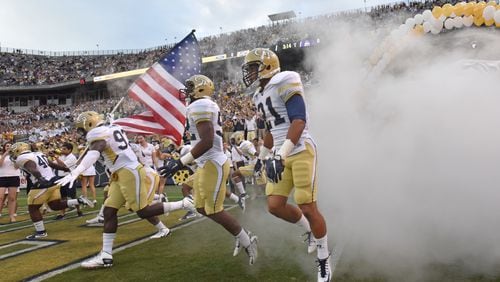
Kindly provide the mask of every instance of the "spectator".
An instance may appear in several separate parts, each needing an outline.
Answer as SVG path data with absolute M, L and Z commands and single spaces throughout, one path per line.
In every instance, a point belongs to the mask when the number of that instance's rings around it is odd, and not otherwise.
M 8 208 L 9 212 L 10 222 L 16 222 L 17 191 L 20 184 L 20 170 L 14 166 L 10 159 L 9 155 L 9 151 L 12 144 L 10 143 L 4 143 L 2 150 L 2 154 L 0 157 L 0 217 L 3 208 L 4 202 L 4 198 L 6 194 L 6 189 L 8 192 Z

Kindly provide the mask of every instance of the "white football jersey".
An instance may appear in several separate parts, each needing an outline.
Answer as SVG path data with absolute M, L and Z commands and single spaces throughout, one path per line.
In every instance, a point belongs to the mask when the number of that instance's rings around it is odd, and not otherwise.
M 245 156 L 251 159 L 253 159 L 255 156 L 256 150 L 252 142 L 248 141 L 249 140 L 245 140 L 240 143 L 239 148 Z
M 21 168 L 26 172 L 28 176 L 31 183 L 36 183 L 38 180 L 26 170 L 24 168 L 24 164 L 28 161 L 32 161 L 36 164 L 37 168 L 41 175 L 44 179 L 49 180 L 53 178 L 55 174 L 51 167 L 49 166 L 49 162 L 47 158 L 43 153 L 39 152 L 28 152 L 30 153 L 25 153 L 18 156 L 16 160 L 16 165 Z
M 294 95 L 304 95 L 303 86 L 299 74 L 292 71 L 283 71 L 273 76 L 262 92 L 256 92 L 253 97 L 257 110 L 261 113 L 266 122 L 266 126 L 273 136 L 275 150 L 278 151 L 285 141 L 291 123 L 289 119 L 286 107 L 286 102 Z M 298 142 L 290 154 L 291 155 L 298 153 L 305 150 L 305 142 L 313 142 L 312 138 L 308 132 L 308 126 L 309 118 L 306 112 L 306 125 Z
M 108 169 L 112 173 L 123 167 L 134 169 L 139 165 L 136 155 L 130 146 L 129 140 L 121 127 L 117 125 L 110 125 L 108 126 L 100 126 L 93 129 L 88 132 L 86 138 L 88 143 L 90 144 L 95 141 L 102 140 L 106 141 L 106 146 L 104 150 L 101 154 L 104 158 L 105 164 Z
M 189 124 L 189 132 L 191 135 L 191 145 L 194 147 L 200 140 L 199 134 L 196 127 L 196 123 L 204 121 L 208 121 L 212 122 L 214 130 L 214 135 L 213 146 L 206 152 L 203 155 L 196 159 L 197 164 L 202 167 L 207 160 L 211 160 L 216 162 L 220 165 L 224 164 L 227 158 L 223 151 L 222 124 L 220 118 L 220 110 L 217 104 L 209 98 L 201 98 L 190 104 L 187 109 L 187 117 Z

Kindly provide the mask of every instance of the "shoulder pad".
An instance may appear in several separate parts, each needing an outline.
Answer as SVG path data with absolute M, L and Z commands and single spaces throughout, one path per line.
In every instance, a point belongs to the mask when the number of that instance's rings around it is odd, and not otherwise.
M 109 136 L 110 128 L 106 126 L 99 126 L 101 127 L 97 127 L 91 130 L 87 133 L 86 138 L 89 144 L 94 141 L 99 140 L 106 140 Z
M 301 82 L 300 77 L 300 76 L 297 72 L 291 71 L 283 71 L 273 76 L 269 83 L 270 84 L 275 84 L 290 83 L 294 83 Z

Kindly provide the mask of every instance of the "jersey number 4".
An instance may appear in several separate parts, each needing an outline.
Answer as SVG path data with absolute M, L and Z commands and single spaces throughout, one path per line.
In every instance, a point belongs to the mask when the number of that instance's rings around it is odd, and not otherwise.
M 40 167 L 47 168 L 49 165 L 47 157 L 44 155 L 40 156 L 37 156 L 38 162 L 38 164 Z
M 274 126 L 280 125 L 281 124 L 285 122 L 285 118 L 280 116 L 279 113 L 277 113 L 272 104 L 271 98 L 267 97 L 265 102 L 268 109 L 268 110 L 274 118 Z M 263 118 L 266 122 L 266 126 L 269 131 L 272 127 L 272 125 L 271 121 L 268 121 L 266 115 L 266 111 L 265 111 L 263 103 L 259 103 L 257 107 L 258 111 L 262 113 Z

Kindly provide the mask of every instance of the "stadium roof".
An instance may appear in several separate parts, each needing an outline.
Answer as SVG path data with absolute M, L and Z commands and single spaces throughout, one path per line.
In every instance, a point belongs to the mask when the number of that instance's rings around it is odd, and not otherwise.
M 275 14 L 268 15 L 269 19 L 274 22 L 274 21 L 285 20 L 297 17 L 294 11 L 286 11 L 288 12 L 284 12 Z

